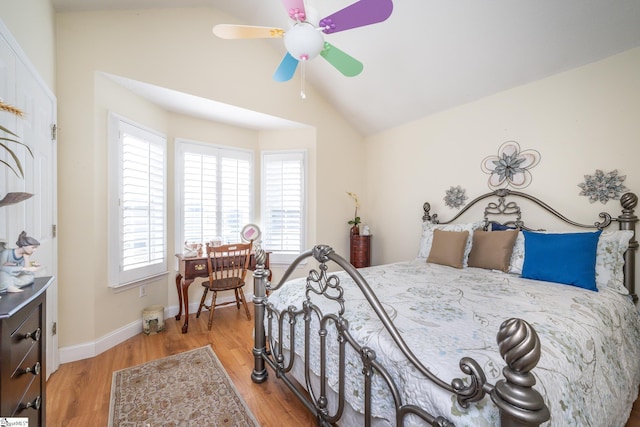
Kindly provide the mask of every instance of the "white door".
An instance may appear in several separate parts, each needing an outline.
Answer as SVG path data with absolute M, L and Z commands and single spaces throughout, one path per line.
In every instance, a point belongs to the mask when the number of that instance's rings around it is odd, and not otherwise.
M 40 246 L 31 258 L 42 266 L 36 276 L 57 276 L 57 246 L 55 236 L 57 187 L 56 182 L 56 147 L 55 134 L 52 129 L 56 122 L 56 100 L 6 28 L 1 24 L 0 31 L 0 90 L 6 90 L 6 94 L 0 92 L 4 102 L 15 106 L 24 112 L 23 118 L 7 118 L 7 113 L 3 113 L 4 121 L 0 123 L 20 136 L 20 140 L 30 147 L 33 157 L 24 148 L 16 146 L 14 151 L 18 154 L 24 170 L 24 178 L 19 177 L 5 167 L 0 176 L 6 178 L 4 186 L 0 186 L 1 198 L 7 192 L 25 192 L 33 194 L 31 198 L 19 204 L 3 207 L 0 218 L 0 238 L 5 239 L 8 247 L 14 247 L 17 236 L 23 230 L 40 242 Z M 47 292 L 46 333 L 47 347 L 46 378 L 59 367 L 58 341 L 56 332 L 57 316 L 57 283 L 55 279 Z M 6 64 L 13 64 L 14 70 L 3 69 Z

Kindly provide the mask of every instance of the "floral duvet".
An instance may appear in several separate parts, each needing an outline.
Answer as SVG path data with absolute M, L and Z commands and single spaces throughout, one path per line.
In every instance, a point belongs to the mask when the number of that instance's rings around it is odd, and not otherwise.
M 624 426 L 637 395 L 640 382 L 640 321 L 637 310 L 629 298 L 609 289 L 593 292 L 566 285 L 523 279 L 515 275 L 474 268 L 457 269 L 433 264 L 418 259 L 359 270 L 380 300 L 409 347 L 425 366 L 448 384 L 454 378 L 466 378 L 457 365 L 463 356 L 473 357 L 484 370 L 490 383 L 495 384 L 502 376 L 503 361 L 498 352 L 496 335 L 502 322 L 511 317 L 523 318 L 534 327 L 541 340 L 542 354 L 539 364 L 533 371 L 537 382 L 535 387 L 543 396 L 551 412 L 550 426 Z M 357 287 L 344 272 L 340 272 L 341 284 L 345 288 L 346 315 L 351 333 L 361 344 L 373 348 L 377 356 L 393 375 L 408 402 L 417 404 L 434 415 L 443 415 L 458 426 L 499 426 L 499 413 L 488 396 L 466 409 L 459 407 L 454 397 L 423 378 L 405 360 Z M 269 296 L 269 303 L 280 311 L 292 305 L 300 308 L 304 297 L 305 278 L 289 282 Z M 355 357 L 347 365 L 347 400 L 352 407 L 363 412 L 360 361 Z M 393 407 L 391 399 L 375 392 L 373 406 L 376 417 L 393 421 Z M 322 298 L 313 300 L 326 314 L 335 311 L 335 304 Z M 319 372 L 316 343 L 310 362 L 315 375 Z M 329 383 L 334 385 L 338 366 L 330 364 Z M 296 331 L 298 343 L 304 342 L 301 320 Z M 300 344 L 295 353 L 302 356 L 304 347 Z

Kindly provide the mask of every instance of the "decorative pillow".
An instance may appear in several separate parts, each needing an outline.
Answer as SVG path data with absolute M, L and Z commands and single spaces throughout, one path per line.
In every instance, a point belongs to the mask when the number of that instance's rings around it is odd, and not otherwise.
M 427 262 L 449 266 L 457 268 L 463 268 L 463 261 L 466 247 L 469 236 L 469 231 L 446 231 L 435 229 L 433 233 L 433 239 Z
M 515 242 L 519 232 L 516 230 L 506 230 L 500 233 L 477 230 L 473 232 L 472 247 L 468 259 L 468 267 L 477 267 L 487 269 L 499 270 L 505 272 L 509 272 L 510 261 Z
M 495 222 L 491 222 L 490 225 L 490 231 L 496 231 L 515 230 L 516 228 L 517 227 L 509 226 Z
M 519 231 L 516 239 L 510 260 L 510 264 L 509 273 L 521 275 L 524 262 L 525 254 L 524 235 L 522 231 Z
M 595 276 L 595 270 L 597 246 L 601 231 L 585 233 L 542 233 L 523 231 L 525 242 L 525 254 L 522 277 L 571 285 L 594 291 L 597 291 Z
M 628 248 L 629 242 L 633 236 L 634 232 L 630 230 L 619 230 L 617 231 L 606 231 L 601 234 L 598 242 L 595 272 L 596 276 L 596 285 L 600 290 L 609 288 L 624 295 L 629 293 L 627 289 L 624 285 L 624 254 Z
M 423 232 L 419 249 L 418 258 L 428 258 L 432 244 L 433 238 L 433 233 L 435 229 L 446 231 L 469 231 L 469 237 L 465 249 L 465 253 L 463 262 L 463 266 L 467 266 L 467 258 L 470 251 L 472 242 L 471 237 L 474 231 L 482 228 L 485 222 L 475 222 L 477 223 L 451 224 L 444 225 L 429 223 L 423 223 Z

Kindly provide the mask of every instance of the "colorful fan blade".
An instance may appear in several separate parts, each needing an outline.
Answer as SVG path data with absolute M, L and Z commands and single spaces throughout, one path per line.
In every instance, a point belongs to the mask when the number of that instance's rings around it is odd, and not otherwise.
M 282 60 L 280 64 L 276 70 L 273 76 L 274 81 L 283 82 L 290 80 L 293 76 L 296 70 L 299 61 L 291 55 L 287 53 Z
M 306 14 L 304 4 L 304 0 L 281 0 L 284 6 L 287 13 L 291 19 L 298 21 L 306 21 Z
M 359 61 L 342 51 L 330 44 L 325 42 L 324 48 L 320 54 L 324 58 L 339 71 L 344 75 L 348 77 L 352 77 L 361 73 L 363 69 L 363 64 Z
M 262 38 L 281 38 L 284 34 L 284 30 L 279 28 L 269 27 L 224 24 L 220 24 L 213 27 L 213 33 L 217 36 L 224 39 L 239 39 Z
M 392 0 L 361 0 L 320 20 L 319 25 L 324 33 L 328 34 L 381 22 L 385 20 L 390 16 L 393 9 L 393 5 Z

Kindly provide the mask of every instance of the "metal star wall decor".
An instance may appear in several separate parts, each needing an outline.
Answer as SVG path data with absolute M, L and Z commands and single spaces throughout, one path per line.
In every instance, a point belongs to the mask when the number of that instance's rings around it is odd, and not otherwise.
M 537 165 L 540 161 L 541 157 L 538 151 L 531 149 L 521 151 L 519 144 L 514 141 L 507 141 L 500 146 L 497 156 L 487 156 L 481 163 L 481 167 L 482 171 L 490 175 L 488 182 L 488 186 L 493 190 L 504 187 L 510 186 L 517 189 L 525 188 L 532 182 L 532 176 L 529 170 Z
M 461 188 L 459 185 L 455 187 L 451 186 L 449 190 L 446 190 L 446 194 L 444 198 L 445 204 L 447 207 L 458 209 L 463 206 L 468 198 L 466 195 L 466 190 Z
M 616 200 L 620 198 L 623 193 L 629 191 L 622 183 L 626 179 L 626 175 L 618 175 L 617 168 L 605 174 L 602 170 L 597 169 L 593 175 L 584 175 L 585 181 L 577 185 L 583 189 L 578 194 L 589 197 L 589 202 L 592 203 L 599 201 L 604 205 L 610 200 Z

